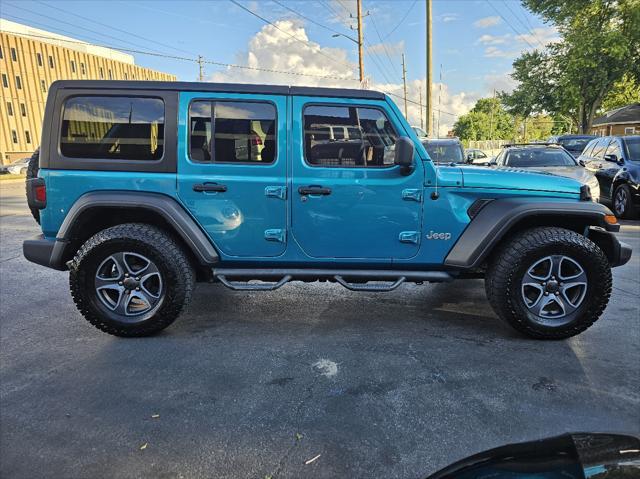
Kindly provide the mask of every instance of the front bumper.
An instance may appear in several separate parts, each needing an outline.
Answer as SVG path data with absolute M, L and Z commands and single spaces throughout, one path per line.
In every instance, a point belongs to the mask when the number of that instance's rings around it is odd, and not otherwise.
M 23 241 L 23 255 L 27 260 L 40 265 L 59 270 L 65 270 L 66 268 L 62 263 L 62 255 L 65 244 L 60 241 L 48 240 L 42 235 Z
M 610 263 L 611 267 L 621 266 L 629 262 L 632 255 L 632 249 L 629 244 L 619 241 L 613 233 L 601 229 L 589 228 L 588 237 L 604 251 Z

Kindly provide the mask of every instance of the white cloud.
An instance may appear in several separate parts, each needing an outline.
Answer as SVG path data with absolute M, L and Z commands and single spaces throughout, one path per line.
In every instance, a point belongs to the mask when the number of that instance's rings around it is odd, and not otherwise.
M 502 21 L 500 17 L 498 16 L 488 16 L 490 17 L 485 17 L 475 21 L 473 25 L 478 28 L 486 28 L 500 24 Z
M 499 74 L 495 73 L 488 74 L 484 76 L 485 87 L 488 92 L 493 92 L 493 90 L 498 92 L 503 91 L 509 93 L 513 91 L 517 83 L 510 75 L 511 72 L 507 71 Z
M 511 35 L 508 34 L 504 35 L 497 35 L 483 34 L 478 38 L 477 42 L 481 44 L 488 45 L 492 45 L 503 44 L 507 42 L 507 40 L 511 38 Z
M 266 83 L 289 84 L 295 83 L 316 86 L 358 87 L 358 81 L 348 80 L 356 77 L 357 64 L 349 60 L 345 49 L 322 47 L 318 44 L 309 40 L 303 26 L 292 20 L 275 21 L 275 27 L 267 24 L 249 41 L 248 51 L 237 55 L 236 63 L 250 67 L 287 72 L 297 72 L 305 75 L 295 76 L 286 73 L 268 72 L 256 70 L 231 68 L 212 74 L 208 80 L 219 82 Z M 291 35 L 303 42 L 295 40 Z M 334 77 L 329 79 L 319 77 Z
M 449 23 L 458 20 L 459 16 L 459 14 L 455 13 L 444 13 L 438 16 L 438 18 L 444 23 Z
M 282 73 L 230 68 L 212 74 L 208 77 L 208 81 L 223 82 L 256 83 L 359 88 L 358 82 L 346 78 L 357 76 L 357 65 L 349 61 L 346 51 L 342 49 L 323 47 L 311 41 L 306 45 L 295 40 L 273 26 L 267 25 L 252 37 L 248 44 L 248 50 L 237 55 L 237 64 L 263 69 L 323 76 L 329 76 L 337 78 L 319 78 L 312 76 L 299 76 Z M 442 110 L 441 114 L 435 113 L 435 122 L 440 124 L 440 135 L 444 136 L 452 127 L 457 117 L 468 112 L 473 106 L 480 95 L 466 92 L 452 93 L 446 84 L 433 83 L 432 89 L 434 109 Z M 423 103 L 426 94 L 425 79 L 410 81 L 407 86 L 407 98 L 417 103 L 408 102 L 408 112 L 409 122 L 413 125 L 420 125 L 421 107 L 417 104 L 422 90 Z M 388 93 L 404 113 L 403 88 L 402 83 L 372 83 L 368 87 Z M 278 28 L 302 40 L 308 41 L 304 27 L 291 20 L 281 20 L 274 23 Z M 404 47 L 401 41 L 396 47 Z
M 555 43 L 561 40 L 555 27 L 551 26 L 552 27 L 536 28 L 532 29 L 529 33 L 518 35 L 515 37 L 517 41 L 524 43 L 530 44 L 534 47 L 538 48 L 542 45 L 546 45 L 550 43 Z
M 510 50 L 512 51 L 503 50 L 494 46 L 490 46 L 486 48 L 485 47 L 484 56 L 488 58 L 501 58 L 514 57 L 521 52 L 518 50 Z

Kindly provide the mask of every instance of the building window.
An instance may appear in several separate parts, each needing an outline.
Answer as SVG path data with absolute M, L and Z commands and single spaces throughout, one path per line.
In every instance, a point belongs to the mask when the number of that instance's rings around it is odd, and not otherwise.
M 16 144 L 18 143 L 18 139 L 17 132 L 14 130 L 12 130 L 12 140 L 14 144 Z
M 1 45 L 0 48 L 0 59 L 3 59 L 3 51 Z
M 627 135 L 634 135 L 635 131 L 635 127 L 625 127 L 624 134 Z
M 11 57 L 13 61 L 17 61 L 17 53 L 15 48 L 11 48 Z
M 27 116 L 26 109 L 26 105 L 24 103 L 20 103 L 21 116 L 25 117 Z
M 110 68 L 108 71 L 108 76 L 109 80 L 112 80 L 113 79 L 112 74 L 112 72 Z
M 6 74 L 2 74 L 2 81 L 3 87 L 8 88 L 8 80 Z
M 85 75 L 86 74 L 85 65 L 82 61 L 80 64 L 80 70 L 82 75 Z
M 71 60 L 70 63 L 72 73 L 76 73 L 76 65 L 74 60 Z
M 65 157 L 70 158 L 144 161 L 160 160 L 163 156 L 164 138 L 164 104 L 162 99 L 157 98 L 89 96 L 76 96 L 68 99 L 65 104 L 62 122 L 60 150 Z
M 124 72 L 124 80 L 128 80 L 128 73 L 126 72 Z
M 8 116 L 13 116 L 13 111 L 12 104 L 11 102 L 7 102 L 7 112 Z
M 38 66 L 41 67 L 43 66 L 42 57 L 41 53 L 37 53 L 36 55 L 37 61 Z
M 19 75 L 18 77 L 16 74 L 15 80 L 16 84 L 16 88 L 18 89 L 22 89 L 21 79 Z
M 195 161 L 221 163 L 249 163 L 257 165 L 267 165 L 273 163 L 276 158 L 276 110 L 273 104 L 260 102 L 195 101 L 190 106 L 190 156 Z M 211 123 L 213 117 L 213 130 Z
M 30 144 L 31 142 L 30 134 L 29 131 L 25 130 L 25 139 L 26 143 Z
M 104 79 L 103 67 L 99 67 L 99 75 L 100 79 Z
M 44 94 L 47 91 L 46 86 L 46 84 L 44 80 L 41 80 L 41 89 Z
M 50 68 L 54 68 L 55 66 L 55 65 L 54 61 L 53 56 L 50 55 L 48 58 L 49 60 L 49 64 Z

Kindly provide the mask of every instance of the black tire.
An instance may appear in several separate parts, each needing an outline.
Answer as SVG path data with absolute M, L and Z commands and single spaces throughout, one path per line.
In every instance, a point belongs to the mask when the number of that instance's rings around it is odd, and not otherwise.
M 619 218 L 630 218 L 633 212 L 633 208 L 631 202 L 631 193 L 628 185 L 624 184 L 620 184 L 615 188 L 614 193 L 612 197 L 612 205 L 615 215 Z
M 129 223 L 108 228 L 94 235 L 82 245 L 70 265 L 70 287 L 72 296 L 78 309 L 89 322 L 102 331 L 116 336 L 135 337 L 151 335 L 169 326 L 179 315 L 189 302 L 194 288 L 195 274 L 188 257 L 183 250 L 172 238 L 159 228 L 147 224 Z M 136 282 L 144 271 L 144 261 L 139 258 L 149 261 L 156 272 L 149 281 L 155 282 L 157 297 L 148 293 L 144 277 L 137 284 L 137 289 L 126 281 Z M 129 313 L 128 308 L 133 306 L 138 294 L 155 301 L 147 301 L 150 309 Z M 142 264 L 138 273 L 131 265 L 132 259 Z M 98 280 L 111 282 L 109 287 L 98 287 Z M 106 268 L 107 280 L 102 274 L 100 268 Z M 112 297 L 116 304 L 113 309 L 109 308 Z M 113 259 L 114 267 L 111 258 L 119 258 L 118 263 Z M 131 274 L 123 274 L 127 269 Z
M 586 237 L 570 230 L 554 227 L 540 227 L 524 231 L 502 246 L 489 265 L 485 280 L 485 288 L 490 304 L 499 317 L 523 334 L 536 339 L 563 339 L 579 334 L 591 326 L 601 315 L 608 303 L 611 294 L 612 282 L 611 268 L 607 258 L 601 249 Z M 528 282 L 536 264 L 545 271 L 541 276 L 546 276 L 547 262 L 549 266 L 549 276 L 553 275 L 554 261 L 560 265 L 559 269 L 576 266 L 583 271 L 580 275 L 586 284 L 572 282 L 563 279 L 562 274 L 545 281 L 545 286 L 537 285 L 533 289 Z M 540 315 L 534 313 L 536 304 L 546 304 L 550 305 L 550 311 L 541 310 Z M 544 315 L 551 312 L 560 315 L 567 311 L 571 311 L 556 318 Z M 569 294 L 574 295 L 573 304 L 568 299 Z M 551 295 L 555 295 L 563 305 L 556 304 L 557 300 Z M 568 259 L 567 266 L 563 266 L 564 258 Z M 528 298 L 533 290 L 533 300 Z M 566 286 L 577 284 L 581 286 Z
M 26 172 L 26 182 L 25 180 L 26 187 L 28 187 L 27 182 L 29 180 L 37 177 L 39 169 L 39 149 L 37 149 L 32 155 L 29 161 L 28 166 Z M 33 217 L 38 224 L 40 224 L 40 210 L 35 208 L 29 207 L 30 210 Z

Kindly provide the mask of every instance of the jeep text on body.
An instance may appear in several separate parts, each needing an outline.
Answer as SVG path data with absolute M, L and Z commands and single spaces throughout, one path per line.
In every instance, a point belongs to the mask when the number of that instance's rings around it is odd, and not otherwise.
M 376 91 L 236 84 L 92 81 L 60 81 L 51 85 L 46 110 L 38 168 L 32 164 L 27 189 L 30 207 L 41 223 L 43 235 L 24 242 L 24 255 L 32 262 L 69 272 L 72 296 L 83 316 L 102 331 L 121 336 L 138 336 L 157 332 L 173 322 L 189 301 L 195 281 L 214 281 L 236 290 L 273 290 L 292 280 L 333 281 L 355 291 L 391 291 L 404 282 L 443 282 L 466 278 L 485 278 L 487 296 L 496 313 L 518 330 L 535 338 L 565 338 L 584 331 L 600 316 L 608 302 L 612 285 L 611 267 L 627 263 L 632 252 L 612 234 L 620 228 L 607 208 L 591 201 L 588 188 L 569 178 L 468 166 L 435 166 L 412 129 L 389 97 Z

